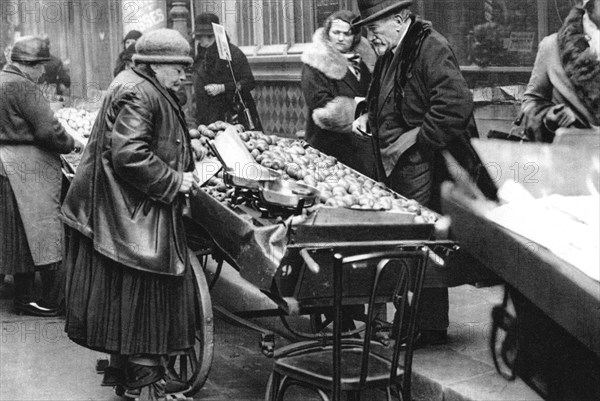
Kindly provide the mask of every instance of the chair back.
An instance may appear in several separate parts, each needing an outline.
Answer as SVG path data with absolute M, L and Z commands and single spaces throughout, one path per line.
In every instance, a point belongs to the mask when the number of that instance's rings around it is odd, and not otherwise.
M 403 399 L 410 399 L 413 347 L 420 297 L 424 279 L 426 262 L 429 250 L 425 247 L 413 245 L 409 247 L 400 247 L 390 250 L 357 254 L 348 249 L 322 249 L 318 251 L 330 252 L 333 259 L 333 301 L 334 313 L 332 346 L 333 350 L 333 367 L 332 400 L 341 400 L 341 374 L 342 348 L 349 345 L 362 346 L 362 353 L 360 371 L 360 389 L 365 388 L 369 370 L 369 355 L 376 341 L 372 338 L 373 328 L 378 317 L 376 305 L 383 301 L 392 303 L 396 310 L 393 324 L 394 342 L 389 380 L 397 386 L 400 385 Z M 368 296 L 363 344 L 355 340 L 345 339 L 342 332 L 343 306 L 349 304 L 343 300 L 348 294 L 348 288 L 353 286 L 343 277 L 353 270 L 363 268 L 374 268 L 373 273 L 369 275 L 371 282 L 367 283 L 370 289 Z M 398 383 L 397 374 L 402 344 L 405 344 L 402 382 Z

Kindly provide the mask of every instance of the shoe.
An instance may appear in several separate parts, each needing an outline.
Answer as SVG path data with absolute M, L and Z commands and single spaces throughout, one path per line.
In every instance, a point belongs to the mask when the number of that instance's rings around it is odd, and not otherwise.
M 58 308 L 46 305 L 41 301 L 24 302 L 22 301 L 15 301 L 14 306 L 17 314 L 22 315 L 22 314 L 41 317 L 53 317 L 58 316 L 59 312 Z
M 165 395 L 181 394 L 191 390 L 191 386 L 184 382 L 176 379 L 171 379 L 168 375 L 163 379 L 166 381 L 164 389 Z M 134 399 L 139 397 L 141 393 L 141 388 L 136 388 L 134 389 L 127 389 L 123 396 Z
M 448 343 L 447 330 L 421 330 L 420 333 L 419 341 L 423 346 L 428 345 L 443 345 Z
M 104 374 L 101 386 L 108 387 L 113 387 L 117 386 L 124 385 L 125 381 L 125 372 L 121 369 L 109 366 L 104 369 Z
M 162 366 L 147 366 L 129 362 L 126 367 L 125 374 L 126 387 L 129 389 L 135 389 L 150 385 L 160 380 L 165 376 L 165 368 Z
M 422 330 L 415 333 L 415 336 L 413 342 L 413 350 L 421 349 L 427 346 L 431 346 L 442 345 L 447 344 L 447 332 L 444 330 Z M 400 350 L 405 350 L 407 346 L 406 342 L 406 338 L 403 338 L 402 343 L 400 346 Z

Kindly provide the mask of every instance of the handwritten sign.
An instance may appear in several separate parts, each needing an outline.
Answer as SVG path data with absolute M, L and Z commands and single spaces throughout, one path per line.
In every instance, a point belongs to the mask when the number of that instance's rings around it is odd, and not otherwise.
M 223 25 L 212 23 L 213 28 L 216 42 L 219 54 L 219 58 L 223 60 L 227 60 L 231 61 L 231 54 L 229 46 L 225 29 Z
M 535 36 L 535 32 L 518 32 L 512 31 L 510 35 L 508 43 L 508 51 L 526 53 L 532 52 L 533 48 L 534 40 Z

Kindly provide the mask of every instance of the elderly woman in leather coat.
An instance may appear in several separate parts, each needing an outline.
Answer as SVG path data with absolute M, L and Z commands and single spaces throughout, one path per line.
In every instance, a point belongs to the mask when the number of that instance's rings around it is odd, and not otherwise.
M 49 105 L 36 83 L 44 71 L 44 63 L 51 58 L 48 47 L 42 38 L 27 36 L 14 43 L 9 62 L 0 73 L 0 274 L 14 274 L 15 288 L 15 308 L 17 312 L 38 316 L 54 316 L 58 314 L 57 299 L 48 299 L 54 282 L 54 275 L 62 260 L 63 228 L 59 218 L 62 177 L 59 154 L 73 151 L 75 143 L 56 119 Z M 46 294 L 38 294 L 35 290 L 35 271 L 40 271 Z
M 540 43 L 538 53 L 522 106 L 524 130 L 527 136 L 532 140 L 546 142 L 553 142 L 557 128 L 570 127 L 583 129 L 598 128 L 600 121 L 600 0 L 588 0 L 582 5 L 573 8 L 558 32 L 543 39 Z
M 178 32 L 168 29 L 159 29 L 145 34 L 136 43 L 135 67 L 118 75 L 105 98 L 78 169 L 63 205 L 63 220 L 70 228 L 71 237 L 66 252 L 67 282 L 67 310 L 66 331 L 72 340 L 85 347 L 112 354 L 111 362 L 112 384 L 105 380 L 103 384 L 125 385 L 132 397 L 164 397 L 165 393 L 186 391 L 183 383 L 170 380 L 165 372 L 164 357 L 173 352 L 190 348 L 195 342 L 194 286 L 183 226 L 182 213 L 185 194 L 197 189 L 197 178 L 192 172 L 194 167 L 189 135 L 184 115 L 174 95 L 185 78 L 184 68 L 192 63 L 189 44 Z
M 306 124 L 306 140 L 314 147 L 362 173 L 373 177 L 375 172 L 374 154 L 371 142 L 352 135 L 352 123 L 355 118 L 356 103 L 355 98 L 366 97 L 371 79 L 371 73 L 376 60 L 376 55 L 365 39 L 360 36 L 360 29 L 352 28 L 351 23 L 356 16 L 350 11 L 343 10 L 334 13 L 327 18 L 323 26 L 314 32 L 312 45 L 302 54 L 303 69 L 302 74 L 302 90 L 308 109 L 308 118 Z

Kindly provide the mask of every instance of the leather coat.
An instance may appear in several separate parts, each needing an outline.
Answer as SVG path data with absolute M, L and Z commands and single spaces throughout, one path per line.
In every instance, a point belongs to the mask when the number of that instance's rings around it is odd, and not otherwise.
M 142 67 L 120 73 L 112 83 L 103 103 L 83 156 L 62 208 L 64 222 L 93 240 L 96 251 L 124 265 L 148 272 L 182 276 L 188 263 L 187 249 L 182 217 L 184 197 L 178 192 L 184 171 L 192 171 L 194 166 L 189 137 L 184 115 L 173 93 L 161 86 L 148 68 Z

